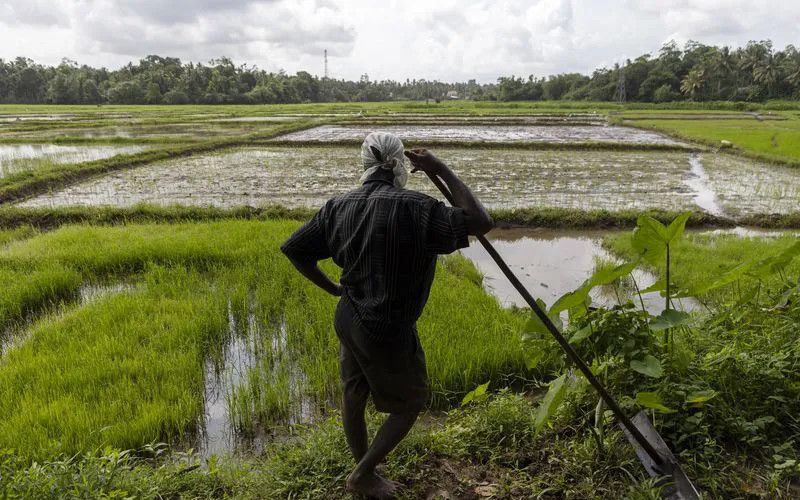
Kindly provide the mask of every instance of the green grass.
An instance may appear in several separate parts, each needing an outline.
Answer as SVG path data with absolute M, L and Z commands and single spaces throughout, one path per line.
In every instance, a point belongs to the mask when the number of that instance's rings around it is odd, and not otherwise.
M 449 413 L 444 417 L 427 416 L 387 459 L 386 468 L 388 476 L 407 485 L 400 499 L 435 498 L 445 492 L 454 498 L 473 498 L 479 485 L 499 498 L 624 498 L 640 500 L 661 498 L 653 481 L 648 479 L 620 431 L 609 425 L 604 441 L 604 451 L 600 453 L 589 429 L 580 423 L 587 415 L 576 409 L 580 398 L 568 395 L 568 403 L 556 414 L 556 425 L 536 435 L 532 417 L 536 404 L 519 395 L 502 392 L 482 402 Z M 357 498 L 344 491 L 344 479 L 353 466 L 337 416 L 302 431 L 294 440 L 268 445 L 260 455 L 206 461 L 197 455 L 171 451 L 158 444 L 124 452 L 110 448 L 95 450 L 82 455 L 43 461 L 31 465 L 9 450 L 0 451 L 0 494 L 12 498 L 85 498 L 89 497 L 184 498 Z M 697 466 L 686 456 L 681 457 L 682 465 L 697 486 L 711 498 L 793 498 L 792 486 L 768 465 L 753 463 L 746 458 L 724 453 L 721 459 Z M 369 415 L 370 434 L 374 434 L 380 420 L 373 414 Z M 710 473 L 702 467 L 720 467 Z
M 16 447 L 26 458 L 84 451 L 106 444 L 127 448 L 191 433 L 196 427 L 203 396 L 203 360 L 219 359 L 223 343 L 230 338 L 229 313 L 246 325 L 250 313 L 261 327 L 250 334 L 263 355 L 261 365 L 252 368 L 247 377 L 258 384 L 245 384 L 238 389 L 235 410 L 240 427 L 271 426 L 294 410 L 300 396 L 321 404 L 338 399 L 337 345 L 331 324 L 336 300 L 304 280 L 278 251 L 278 246 L 299 224 L 292 221 L 223 221 L 219 222 L 111 227 L 67 226 L 50 233 L 7 244 L 0 252 L 0 267 L 14 286 L 0 290 L 0 318 L 8 322 L 34 318 L 56 301 L 73 301 L 82 283 L 125 281 L 135 283 L 134 288 L 84 305 L 65 306 L 34 321 L 14 348 L 3 354 L 0 370 L 0 447 Z M 501 384 L 525 376 L 524 358 L 517 337 L 526 318 L 504 309 L 476 283 L 476 272 L 462 260 L 457 264 L 441 267 L 419 329 L 428 360 L 434 407 L 446 407 L 485 380 Z M 286 349 L 270 352 L 281 323 L 286 326 Z M 335 267 L 327 262 L 325 269 L 335 277 Z
M 638 120 L 633 123 L 637 127 L 659 130 L 681 138 L 713 146 L 719 147 L 722 140 L 727 140 L 737 148 L 755 158 L 781 162 L 800 167 L 800 119 L 758 121 L 753 119 L 737 120 L 725 120 Z
M 186 206 L 166 206 L 141 204 L 130 207 L 117 208 L 109 207 L 66 207 L 55 210 L 47 208 L 21 208 L 13 206 L 0 206 L 0 228 L 19 228 L 30 227 L 42 229 L 53 229 L 67 224 L 86 223 L 97 225 L 114 225 L 130 223 L 155 222 L 169 223 L 195 221 L 211 221 L 231 219 L 244 220 L 263 220 L 286 219 L 302 221 L 308 220 L 317 209 L 311 208 L 288 208 L 281 206 L 223 208 Z M 490 209 L 489 211 L 498 227 L 536 227 L 577 229 L 582 228 L 633 228 L 641 215 L 649 215 L 663 222 L 670 222 L 680 213 L 656 209 L 643 210 L 631 209 L 614 211 L 532 207 L 515 209 Z M 775 228 L 800 228 L 798 213 L 777 217 L 763 215 L 746 218 L 748 226 Z M 702 213 L 693 213 L 688 222 L 689 227 L 734 227 L 735 221 Z
M 177 436 L 193 428 L 193 423 L 202 408 L 203 371 L 201 367 L 204 351 L 224 326 L 224 297 L 215 297 L 201 276 L 191 272 L 175 273 L 155 269 L 144 276 L 146 283 L 144 292 L 125 292 L 38 322 L 28 331 L 28 337 L 4 354 L 0 378 L 0 412 L 3 416 L 0 426 L 0 440 L 4 447 L 17 447 L 20 455 L 29 457 L 78 452 L 107 442 L 123 448 L 136 447 L 148 442 Z

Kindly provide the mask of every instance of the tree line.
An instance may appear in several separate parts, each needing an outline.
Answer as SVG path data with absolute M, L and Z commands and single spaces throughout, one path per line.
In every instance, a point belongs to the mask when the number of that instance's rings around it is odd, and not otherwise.
M 800 52 L 792 44 L 781 50 L 774 50 L 771 41 L 749 41 L 745 47 L 709 46 L 691 40 L 681 49 L 674 41 L 663 45 L 656 56 L 645 54 L 622 65 L 597 69 L 590 75 L 566 73 L 542 77 L 503 76 L 491 84 L 479 84 L 474 80 L 458 83 L 410 79 L 400 82 L 390 80 L 372 81 L 366 73 L 356 81 L 316 77 L 305 71 L 290 75 L 283 72 L 267 72 L 245 64 L 237 66 L 229 57 L 212 60 L 209 64 L 183 63 L 177 58 L 151 55 L 114 71 L 82 65 L 66 58 L 57 66 L 44 66 L 22 56 L 10 61 L 0 60 L 0 103 L 39 104 L 248 104 L 448 99 L 454 97 L 478 100 L 516 101 L 523 100 L 569 100 L 659 102 L 690 100 L 763 101 L 769 99 L 800 99 Z

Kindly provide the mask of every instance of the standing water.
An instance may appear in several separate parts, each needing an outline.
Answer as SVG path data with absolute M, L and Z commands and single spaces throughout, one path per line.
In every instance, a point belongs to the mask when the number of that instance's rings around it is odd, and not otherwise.
M 725 212 L 720 205 L 716 194 L 708 185 L 709 179 L 702 165 L 701 159 L 699 155 L 691 155 L 689 161 L 692 177 L 684 181 L 694 192 L 694 202 L 702 209 L 708 213 L 717 216 L 726 216 Z
M 601 238 L 615 233 L 609 231 L 593 230 L 583 231 L 520 229 L 497 229 L 488 234 L 488 238 L 511 269 L 534 298 L 541 298 L 549 308 L 562 295 L 578 288 L 593 273 L 598 260 L 619 261 L 601 246 Z M 461 250 L 462 254 L 472 260 L 485 277 L 484 285 L 505 306 L 528 307 L 526 303 L 488 254 L 476 240 L 469 247 Z M 593 304 L 608 306 L 616 304 L 620 298 L 624 301 L 631 298 L 638 307 L 641 303 L 638 297 L 632 297 L 620 290 L 619 299 L 614 290 L 608 287 L 597 287 L 591 293 Z M 642 294 L 645 309 L 658 315 L 664 308 L 664 298 L 657 293 Z M 656 276 L 637 268 L 633 273 L 633 278 L 641 290 L 656 282 Z M 694 302 L 675 303 L 678 308 L 694 309 Z

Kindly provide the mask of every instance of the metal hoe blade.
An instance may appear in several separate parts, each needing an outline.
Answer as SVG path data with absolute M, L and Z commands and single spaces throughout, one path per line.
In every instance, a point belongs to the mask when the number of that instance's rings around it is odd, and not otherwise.
M 699 499 L 700 495 L 679 465 L 676 459 L 649 421 L 646 413 L 642 411 L 632 419 L 628 418 L 611 395 L 555 326 L 546 314 L 508 266 L 496 250 L 484 236 L 477 236 L 477 238 L 504 274 L 559 344 L 569 358 L 583 374 L 618 420 L 629 442 L 633 444 L 637 455 L 649 474 L 655 477 L 665 477 L 661 483 L 664 498 L 679 500 L 692 500 Z M 452 205 L 454 201 L 449 190 L 437 176 L 426 172 L 430 179 Z
M 656 463 L 633 435 L 620 423 L 623 433 L 634 448 L 638 457 L 651 477 L 659 477 L 664 478 L 658 483 L 662 488 L 662 496 L 667 499 L 684 500 L 699 499 L 700 495 L 680 466 L 676 458 L 652 425 L 644 409 L 629 420 L 658 453 L 662 459 L 660 463 Z

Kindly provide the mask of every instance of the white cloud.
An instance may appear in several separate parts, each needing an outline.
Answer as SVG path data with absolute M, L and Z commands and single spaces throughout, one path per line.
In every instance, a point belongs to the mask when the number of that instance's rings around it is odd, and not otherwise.
M 566 71 L 589 72 L 599 65 L 608 65 L 649 52 L 657 52 L 661 44 L 672 37 L 681 43 L 691 39 L 710 44 L 744 45 L 748 40 L 771 38 L 779 48 L 800 38 L 800 3 L 777 0 L 537 0 L 385 0 L 379 3 L 372 0 L 5 0 L 0 7 L 0 57 L 28 56 L 46 64 L 57 64 L 63 56 L 88 64 L 116 67 L 152 53 L 203 62 L 223 55 L 270 70 L 305 71 L 322 74 L 322 51 L 328 49 L 332 77 L 354 79 L 367 72 L 373 80 L 413 78 L 494 81 L 500 75 L 539 76 Z

